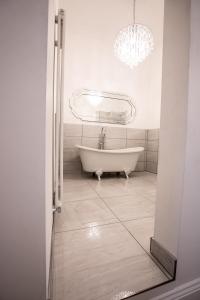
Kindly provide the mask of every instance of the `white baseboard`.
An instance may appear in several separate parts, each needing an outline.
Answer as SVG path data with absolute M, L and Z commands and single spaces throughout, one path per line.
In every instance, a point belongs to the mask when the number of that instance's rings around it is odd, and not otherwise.
M 192 294 L 198 291 L 200 291 L 200 278 L 198 278 L 196 279 L 178 286 L 175 288 L 165 293 L 155 297 L 150 300 L 177 300 L 182 299 L 187 296 Z

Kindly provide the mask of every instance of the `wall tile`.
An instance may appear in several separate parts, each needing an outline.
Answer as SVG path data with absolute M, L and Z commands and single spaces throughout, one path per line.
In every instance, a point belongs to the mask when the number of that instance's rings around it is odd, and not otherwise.
M 159 145 L 159 141 L 157 140 L 150 140 L 152 141 L 148 141 L 147 144 L 147 151 L 158 151 Z
M 64 137 L 64 149 L 71 148 L 73 148 L 77 145 L 81 145 L 81 137 Z
M 64 124 L 64 136 L 69 137 L 81 137 L 82 135 L 82 125 L 80 124 Z
M 145 163 L 143 162 L 138 162 L 136 166 L 135 171 L 138 171 L 143 172 L 145 169 Z
M 146 165 L 146 171 L 153 173 L 157 173 L 157 168 L 158 164 L 154 162 L 147 162 Z
M 82 169 L 81 162 L 64 162 L 63 169 L 64 169 L 64 173 L 67 174 L 80 173 Z
M 159 129 L 149 129 L 151 130 L 147 130 L 148 141 L 149 140 L 158 140 L 159 138 Z
M 145 140 L 137 140 L 127 139 L 127 148 L 136 147 L 142 147 L 146 148 L 146 145 Z
M 126 139 L 126 130 L 127 132 L 126 128 L 120 127 L 105 127 L 106 138 L 115 138 Z
M 88 147 L 94 148 L 98 148 L 98 144 L 99 140 L 98 138 L 94 138 L 90 137 L 91 138 L 87 137 L 82 137 L 82 145 Z
M 105 141 L 105 149 L 122 149 L 126 148 L 126 139 L 112 139 L 106 138 Z
M 127 139 L 138 140 L 145 140 L 146 136 L 146 130 L 141 129 L 127 128 Z
M 95 125 L 83 125 L 83 137 L 94 137 L 98 138 L 101 132 L 102 127 L 105 127 L 102 125 L 103 126 Z
M 147 162 L 158 162 L 158 152 L 156 151 L 147 151 Z
M 138 161 L 141 162 L 145 162 L 146 160 L 146 152 L 144 151 L 140 154 L 139 159 Z
M 78 149 L 74 148 L 75 149 L 64 149 L 63 154 L 63 158 L 65 162 L 68 162 L 72 161 L 70 162 L 78 161 L 80 160 L 79 155 Z

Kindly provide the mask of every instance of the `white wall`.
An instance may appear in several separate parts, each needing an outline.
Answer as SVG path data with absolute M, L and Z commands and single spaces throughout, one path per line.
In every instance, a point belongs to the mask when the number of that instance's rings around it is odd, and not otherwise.
M 155 238 L 172 253 L 177 257 L 177 247 L 179 232 L 179 227 L 181 212 L 181 203 L 183 195 L 183 188 L 184 168 L 185 154 L 186 132 L 187 126 L 188 86 L 189 52 L 189 25 L 190 1 L 186 0 L 181 1 L 177 0 L 175 1 L 167 0 L 165 7 L 164 32 L 163 57 L 162 92 L 161 123 L 159 152 L 158 177 L 158 199 L 156 207 L 155 234 Z M 169 215 L 170 217 L 170 227 L 169 224 Z
M 74 122 L 79 123 L 81 122 L 73 116 L 68 107 L 68 101 L 73 92 L 78 89 L 85 88 L 103 91 L 110 91 L 128 94 L 133 97 L 137 112 L 137 116 L 135 121 L 130 126 L 137 128 L 158 128 L 160 124 L 161 79 L 162 65 L 163 12 L 164 0 L 141 0 L 136 2 L 136 22 L 140 22 L 147 25 L 152 31 L 155 39 L 155 49 L 145 62 L 132 70 L 127 66 L 122 63 L 114 56 L 113 45 L 118 32 L 123 28 L 132 23 L 132 0 L 72 0 L 60 0 L 60 6 L 66 10 L 66 30 L 65 81 L 64 95 L 65 101 L 65 122 L 72 123 Z
M 200 113 L 200 92 L 199 81 L 200 59 L 200 37 L 199 33 L 200 23 L 200 2 L 197 0 L 192 0 L 191 15 L 191 37 L 190 60 L 189 83 L 188 109 L 186 154 L 185 165 L 184 188 L 183 195 L 182 212 L 180 238 L 178 256 L 179 260 L 185 262 L 179 265 L 178 274 L 181 281 L 188 280 L 192 278 L 200 277 L 200 261 L 199 257 L 200 249 L 200 236 L 199 232 L 200 224 L 200 219 L 199 215 L 200 209 L 200 189 L 199 185 L 200 181 L 199 177 L 200 171 L 200 144 L 199 135 L 200 121 L 199 117 Z
M 190 0 L 165 0 L 166 18 L 165 23 L 168 28 L 165 41 L 170 37 L 169 32 L 171 27 L 172 40 L 175 34 L 178 39 L 173 47 L 167 47 L 168 53 L 175 54 L 175 48 L 177 48 L 176 58 L 177 60 L 174 66 L 174 92 L 170 91 L 167 101 L 162 108 L 162 120 L 165 114 L 164 110 L 169 113 L 168 120 L 168 125 L 164 126 L 161 121 L 161 140 L 165 136 L 166 142 L 165 146 L 169 152 L 168 156 L 173 160 L 169 161 L 163 148 L 161 147 L 161 157 L 160 172 L 164 173 L 170 168 L 169 164 L 177 168 L 179 172 L 171 173 L 172 182 L 166 176 L 166 183 L 168 189 L 164 188 L 163 193 L 159 192 L 158 203 L 159 210 L 156 216 L 156 237 L 164 244 L 167 249 L 172 250 L 177 256 L 178 261 L 177 270 L 177 277 L 175 282 L 169 284 L 134 298 L 140 300 L 152 299 L 155 296 L 181 286 L 181 284 L 188 283 L 189 291 L 190 294 L 194 288 L 194 295 L 184 298 L 194 300 L 200 299 L 200 262 L 199 258 L 200 248 L 200 237 L 199 233 L 200 223 L 199 213 L 200 209 L 199 184 L 200 164 L 200 146 L 199 135 L 200 121 L 199 117 L 200 113 L 200 104 L 199 100 L 200 96 L 199 76 L 200 62 L 200 37 L 199 33 L 200 23 L 200 4 L 199 0 L 191 0 L 191 7 L 190 38 L 189 79 L 186 83 L 187 57 L 187 53 L 189 45 L 188 31 L 189 27 L 188 25 L 190 10 Z M 159 297 L 155 299 L 181 299 L 173 295 L 170 297 Z M 173 132 L 170 130 L 171 122 L 175 122 L 175 115 L 177 122 Z M 178 80 L 177 75 L 181 67 L 184 75 Z M 170 107 L 172 108 L 172 103 L 174 117 L 171 116 Z M 169 83 L 168 88 L 172 89 L 173 82 Z M 176 214 L 178 222 L 173 222 Z M 162 237 L 159 233 L 159 226 L 161 227 Z M 168 148 L 173 146 L 174 153 Z M 189 286 L 193 281 L 198 284 Z M 164 74 L 167 66 L 163 65 Z M 181 82 L 183 91 L 180 94 Z M 177 241 L 174 240 L 174 235 L 177 235 Z M 160 183 L 164 185 L 161 181 L 162 177 L 160 173 Z M 181 37 L 176 34 L 178 29 Z M 168 60 L 169 68 L 171 59 Z M 186 101 L 187 90 L 188 88 L 188 96 Z M 172 25 L 176 23 L 176 29 Z M 168 54 L 164 51 L 164 57 Z M 165 165 L 163 159 L 165 154 Z M 173 104 L 170 98 L 173 97 Z M 178 139 L 178 144 L 174 141 Z M 159 218 L 158 213 L 162 213 Z M 163 218 L 163 223 L 161 220 L 161 215 Z M 164 144 L 164 140 L 160 143 Z M 179 151 L 179 159 L 177 151 Z
M 47 47 L 48 1 L 34 0 L 0 1 L 0 20 L 1 42 L 0 57 L 1 61 L 0 74 L 0 134 L 1 138 L 0 157 L 0 197 L 1 201 L 0 220 L 0 274 L 0 299 L 5 300 L 44 300 L 46 296 L 46 276 L 45 221 L 45 134 L 46 112 L 46 71 Z

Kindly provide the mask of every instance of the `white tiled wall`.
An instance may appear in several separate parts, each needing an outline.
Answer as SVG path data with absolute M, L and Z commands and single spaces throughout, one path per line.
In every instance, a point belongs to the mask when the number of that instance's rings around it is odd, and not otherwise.
M 98 148 L 98 138 L 96 137 L 82 137 L 81 144 L 85 146 L 94 148 Z
M 64 136 L 71 137 L 69 136 L 74 137 L 81 137 L 82 135 L 82 126 L 81 126 L 77 124 L 65 124 L 64 129 Z
M 146 138 L 146 130 L 138 129 L 127 128 L 127 139 L 134 140 L 145 140 Z
M 106 138 L 105 141 L 105 149 L 118 149 L 122 148 L 120 149 L 126 148 L 126 139 L 124 138 L 125 139 L 119 138 L 120 139 L 116 138 Z
M 114 149 L 143 146 L 146 150 L 141 154 L 138 162 L 136 167 L 136 171 L 143 171 L 147 170 L 156 174 L 157 170 L 158 152 L 159 130 L 149 130 L 128 128 L 118 127 L 104 127 L 104 133 L 106 134 L 105 143 L 105 149 Z M 75 146 L 77 144 L 95 148 L 98 148 L 98 141 L 102 126 L 89 124 L 85 125 L 79 124 L 64 124 L 64 173 L 75 173 L 81 171 L 81 163 L 79 157 L 78 152 Z
M 94 137 L 92 138 L 97 137 L 95 138 L 99 137 L 100 131 L 101 133 L 102 126 L 86 125 L 76 125 L 82 127 L 82 136 L 85 137 Z M 69 126 L 68 124 L 67 126 Z

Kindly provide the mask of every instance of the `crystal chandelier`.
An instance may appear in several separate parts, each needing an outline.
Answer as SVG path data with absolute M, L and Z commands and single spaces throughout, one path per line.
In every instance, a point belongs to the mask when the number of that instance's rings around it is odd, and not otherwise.
M 117 58 L 124 63 L 128 65 L 132 68 L 145 60 L 148 55 L 152 52 L 153 48 L 153 36 L 151 31 L 146 26 L 139 24 L 135 23 L 135 0 L 133 0 L 133 25 L 129 25 L 129 26 L 121 30 L 118 35 L 114 44 L 114 51 Z

